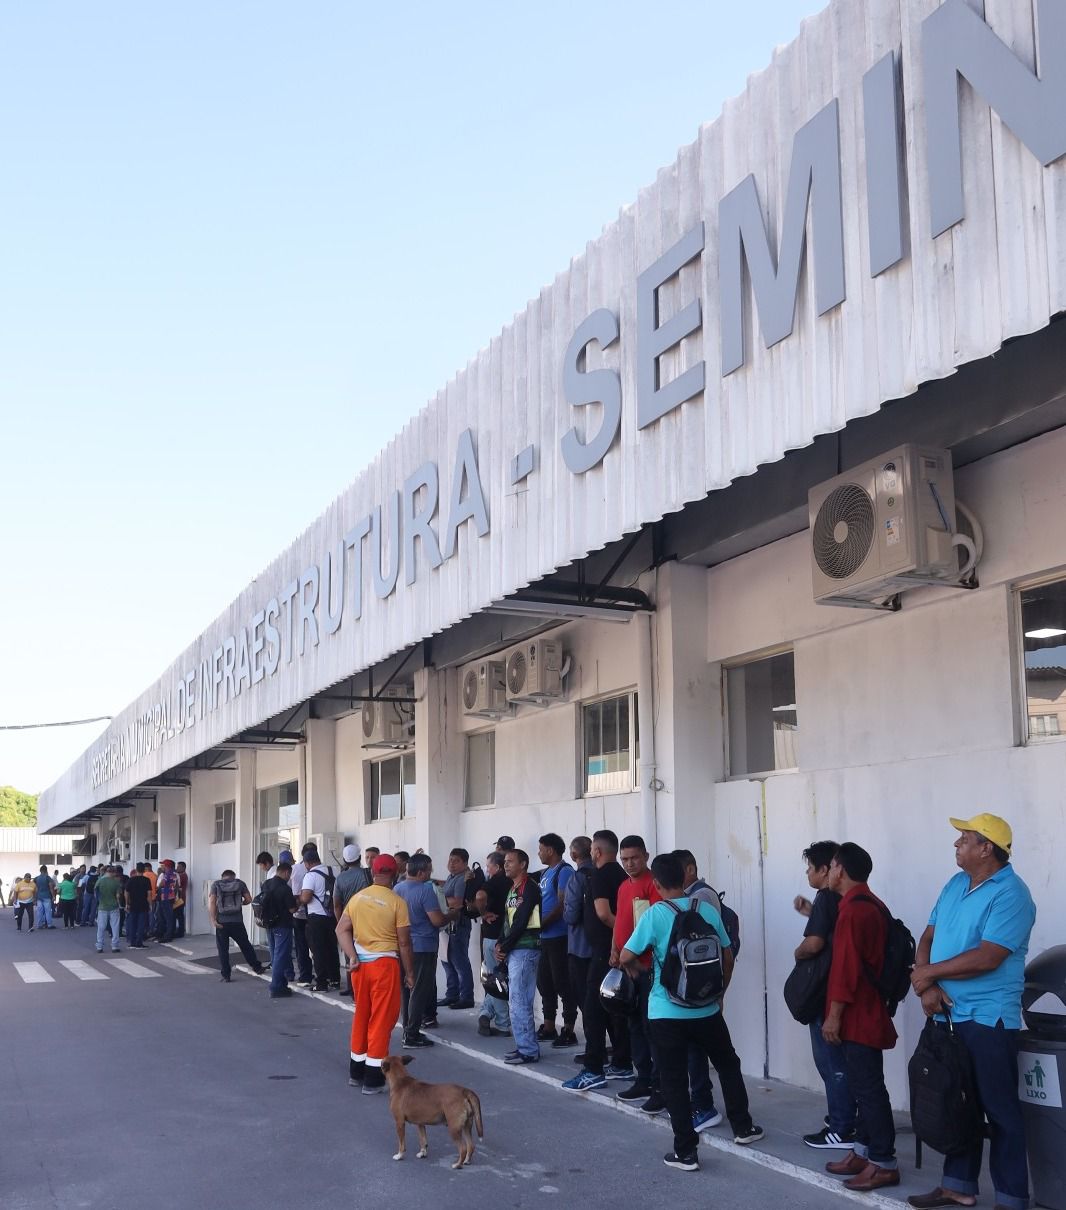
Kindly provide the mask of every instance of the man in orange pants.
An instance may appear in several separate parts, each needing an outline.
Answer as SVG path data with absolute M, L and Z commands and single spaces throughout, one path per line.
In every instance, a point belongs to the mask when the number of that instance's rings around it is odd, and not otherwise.
M 413 986 L 414 963 L 407 903 L 392 890 L 397 872 L 396 859 L 388 854 L 379 854 L 372 863 L 372 884 L 350 898 L 336 929 L 339 945 L 350 961 L 355 1009 L 351 1031 L 349 1085 L 361 1085 L 365 1094 L 384 1092 L 386 1085 L 381 1069 L 382 1060 L 388 1056 L 391 1033 L 399 1017 L 401 992 L 401 959 L 404 977 L 409 988 Z

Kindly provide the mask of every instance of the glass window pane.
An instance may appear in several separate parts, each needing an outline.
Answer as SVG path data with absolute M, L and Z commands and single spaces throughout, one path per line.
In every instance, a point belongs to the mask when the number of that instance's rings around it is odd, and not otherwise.
M 401 762 L 397 756 L 379 763 L 380 790 L 379 797 L 379 819 L 393 819 L 400 818 L 402 801 Z
M 787 652 L 726 670 L 726 693 L 729 739 L 729 772 L 731 776 L 742 776 L 797 767 L 798 722 L 793 652 Z
M 494 786 L 494 770 L 495 758 L 494 751 L 495 735 L 494 730 L 467 735 L 467 750 L 465 804 L 467 808 L 492 805 L 495 799 Z
M 586 745 L 584 759 L 586 793 L 606 793 L 632 790 L 632 764 L 630 746 L 631 695 L 626 694 L 584 706 L 584 729 Z
M 1024 591 L 1020 594 L 1026 695 L 1026 718 L 1028 739 L 1036 741 L 1056 738 L 1062 735 L 1066 724 L 1066 580 Z
M 370 764 L 370 801 L 371 805 L 370 816 L 371 820 L 376 820 L 380 818 L 379 812 L 380 778 L 379 767 L 377 763 Z
M 408 752 L 402 756 L 402 811 L 405 818 L 414 816 L 416 812 L 417 799 L 416 788 L 416 764 L 414 752 Z

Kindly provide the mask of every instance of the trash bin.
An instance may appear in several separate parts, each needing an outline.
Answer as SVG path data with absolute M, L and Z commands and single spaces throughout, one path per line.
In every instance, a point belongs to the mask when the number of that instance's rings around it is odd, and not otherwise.
M 1066 1088 L 1066 945 L 1060 945 L 1042 953 L 1026 967 L 1022 1007 L 1026 1029 L 1019 1037 L 1019 1097 L 1022 1102 L 1033 1191 L 1037 1203 L 1052 1210 L 1066 1210 L 1066 1110 L 1063 1099 Z M 1036 1011 L 1033 1006 L 1046 995 L 1056 998 L 1062 1005 L 1061 1012 Z

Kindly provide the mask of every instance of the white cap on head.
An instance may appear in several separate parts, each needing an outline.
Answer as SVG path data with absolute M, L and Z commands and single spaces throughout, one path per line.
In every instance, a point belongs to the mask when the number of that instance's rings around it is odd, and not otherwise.
M 342 852 L 343 860 L 347 863 L 354 863 L 360 858 L 360 850 L 358 846 L 350 844 L 345 846 Z

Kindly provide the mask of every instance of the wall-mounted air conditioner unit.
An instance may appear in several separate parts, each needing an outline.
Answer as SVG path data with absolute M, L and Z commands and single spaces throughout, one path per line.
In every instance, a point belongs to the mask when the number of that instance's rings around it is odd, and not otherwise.
M 508 705 L 505 678 L 505 662 L 501 660 L 483 660 L 468 666 L 463 670 L 461 684 L 464 713 L 469 716 L 497 718 L 507 713 Z
M 537 637 L 509 650 L 506 659 L 506 693 L 508 702 L 546 704 L 550 701 L 561 698 L 563 693 L 562 680 L 563 651 L 561 642 Z
M 864 465 L 848 471 L 809 490 L 809 509 L 813 593 L 817 603 L 872 608 L 901 592 L 923 584 L 959 585 L 960 573 L 955 543 L 955 505 L 951 455 L 948 450 L 903 445 Z
M 411 746 L 414 741 L 414 709 L 410 704 L 391 701 L 387 697 L 362 703 L 361 722 L 363 747 L 404 748 Z

